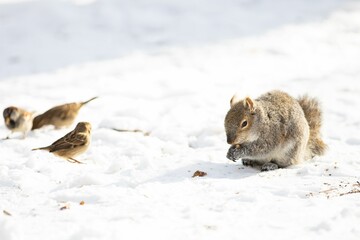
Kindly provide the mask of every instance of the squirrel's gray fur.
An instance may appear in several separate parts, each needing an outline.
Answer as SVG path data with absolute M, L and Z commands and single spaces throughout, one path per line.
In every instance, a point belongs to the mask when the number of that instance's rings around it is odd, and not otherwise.
M 321 112 L 317 100 L 306 96 L 296 99 L 284 92 L 280 91 L 272 91 L 262 95 L 258 98 L 254 100 L 248 97 L 238 102 L 234 102 L 234 97 L 231 101 L 231 108 L 228 112 L 225 119 L 225 127 L 227 138 L 227 142 L 232 145 L 227 153 L 227 157 L 231 160 L 235 161 L 241 158 L 244 165 L 260 165 L 262 171 L 272 170 L 281 167 L 286 167 L 310 159 L 316 155 L 320 155 L 324 154 L 326 147 L 320 136 L 321 118 Z

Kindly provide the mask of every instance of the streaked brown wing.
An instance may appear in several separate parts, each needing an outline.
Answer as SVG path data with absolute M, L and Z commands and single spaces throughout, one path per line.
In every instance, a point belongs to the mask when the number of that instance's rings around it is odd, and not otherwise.
M 73 148 L 74 145 L 69 144 L 65 142 L 61 142 L 55 145 L 51 145 L 51 147 L 49 151 L 50 152 L 55 152 L 61 150 Z
M 74 145 L 76 146 L 85 144 L 87 141 L 87 137 L 86 133 L 80 132 L 82 133 L 75 133 L 69 136 L 65 136 L 64 141 L 68 143 L 69 144 Z
M 50 152 L 54 152 L 59 150 L 75 148 L 79 146 L 83 145 L 87 142 L 87 138 L 86 134 L 82 133 L 76 133 L 73 131 L 67 134 L 62 138 L 53 143 L 51 146 Z
M 63 137 L 57 140 L 50 145 L 54 145 L 54 146 L 62 143 L 65 142 L 65 138 L 69 138 L 70 136 L 74 134 L 74 131 L 72 131 L 68 133 Z

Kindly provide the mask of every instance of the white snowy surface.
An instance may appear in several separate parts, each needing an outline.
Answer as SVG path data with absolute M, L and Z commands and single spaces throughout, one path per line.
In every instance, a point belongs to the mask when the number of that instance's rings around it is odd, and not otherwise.
M 360 4 L 356 1 L 282 1 L 248 0 L 204 1 L 159 0 L 153 1 L 80 1 L 21 1 L 0 0 L 0 109 L 13 105 L 40 112 L 59 104 L 100 96 L 81 110 L 77 121 L 89 121 L 93 124 L 92 143 L 88 152 L 78 158 L 87 164 L 71 164 L 48 153 L 30 150 L 53 142 L 72 129 L 55 130 L 49 127 L 31 132 L 24 141 L 16 133 L 11 140 L 0 142 L 0 240 L 29 239 L 79 240 L 89 239 L 360 239 L 360 193 L 348 194 L 360 190 L 360 59 Z M 320 99 L 324 112 L 323 135 L 329 149 L 326 155 L 296 166 L 265 173 L 228 161 L 225 156 L 228 148 L 222 123 L 233 94 L 256 96 L 271 89 L 281 89 L 295 96 L 306 93 Z M 139 133 L 118 133 L 110 128 L 135 128 L 150 132 L 149 137 Z M 207 177 L 191 178 L 196 169 L 207 172 Z M 6 137 L 8 130 L 1 123 L 0 136 Z

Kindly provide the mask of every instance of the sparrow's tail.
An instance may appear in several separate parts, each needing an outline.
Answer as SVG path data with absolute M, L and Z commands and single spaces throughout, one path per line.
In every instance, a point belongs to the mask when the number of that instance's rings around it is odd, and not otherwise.
M 97 99 L 99 97 L 94 97 L 86 101 L 82 102 L 81 101 L 81 106 L 82 106 L 88 103 L 93 100 Z
M 36 148 L 32 149 L 32 151 L 39 150 L 49 150 L 49 146 L 45 147 Z

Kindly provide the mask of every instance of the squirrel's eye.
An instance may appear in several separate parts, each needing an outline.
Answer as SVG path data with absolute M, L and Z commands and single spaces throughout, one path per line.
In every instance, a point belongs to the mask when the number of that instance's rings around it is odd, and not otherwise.
M 247 121 L 245 119 L 241 124 L 241 128 L 243 128 L 247 126 Z

